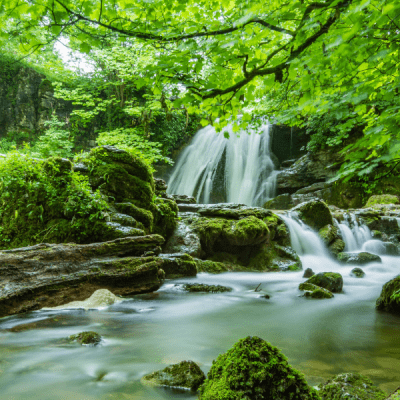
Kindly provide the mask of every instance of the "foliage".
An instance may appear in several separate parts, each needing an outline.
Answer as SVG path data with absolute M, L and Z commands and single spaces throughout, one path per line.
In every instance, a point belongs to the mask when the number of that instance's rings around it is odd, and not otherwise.
M 29 245 L 44 241 L 55 242 L 70 240 L 84 242 L 95 236 L 98 221 L 103 221 L 108 207 L 100 193 L 92 191 L 87 178 L 71 171 L 71 162 L 57 158 L 52 158 L 42 161 L 20 153 L 16 150 L 7 154 L 5 158 L 0 159 L 0 202 L 1 206 L 0 217 L 1 222 L 0 241 L 0 247 L 5 248 Z

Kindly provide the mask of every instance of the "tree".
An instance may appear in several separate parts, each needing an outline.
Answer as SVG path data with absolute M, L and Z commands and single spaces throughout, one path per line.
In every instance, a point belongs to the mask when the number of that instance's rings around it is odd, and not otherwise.
M 361 125 L 364 131 L 352 148 L 353 152 L 349 160 L 351 173 L 364 173 L 395 158 L 398 150 L 399 120 L 399 56 L 400 30 L 399 26 L 400 4 L 394 0 L 267 1 L 261 4 L 243 0 L 203 1 L 184 0 L 150 0 L 145 3 L 139 0 L 99 0 L 95 2 L 87 0 L 2 0 L 1 18 L 11 20 L 2 32 L 3 38 L 13 34 L 27 50 L 39 48 L 46 43 L 42 38 L 52 36 L 53 40 L 65 36 L 69 37 L 72 45 L 87 53 L 92 49 L 114 41 L 139 43 L 155 55 L 153 62 L 144 66 L 135 83 L 137 88 L 151 85 L 153 94 L 164 100 L 166 107 L 187 107 L 189 112 L 205 112 L 209 117 L 203 120 L 204 124 L 219 118 L 219 128 L 231 117 L 245 111 L 238 125 L 244 126 L 252 120 L 252 110 L 291 124 L 306 124 L 320 116 L 333 115 L 339 122 L 335 125 L 337 141 L 349 134 L 354 125 Z M 45 32 L 39 37 L 33 33 L 38 31 Z

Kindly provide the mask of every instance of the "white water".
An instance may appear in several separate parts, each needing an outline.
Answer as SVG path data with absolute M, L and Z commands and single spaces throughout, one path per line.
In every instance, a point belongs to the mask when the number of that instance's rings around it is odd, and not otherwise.
M 344 241 L 346 245 L 345 251 L 352 252 L 352 251 L 361 250 L 364 244 L 372 239 L 371 233 L 368 227 L 364 224 L 359 223 L 354 214 L 345 214 L 344 222 L 337 223 L 342 235 Z
M 263 125 L 261 134 L 252 130 L 248 132 L 240 131 L 238 136 L 232 129 L 232 125 L 228 125 L 225 130 L 229 132 L 229 139 L 225 138 L 222 133 L 217 133 L 213 127 L 209 126 L 198 131 L 192 140 L 191 144 L 183 151 L 175 165 L 174 170 L 168 182 L 168 193 L 194 196 L 199 203 L 213 203 L 217 202 L 242 203 L 248 205 L 262 205 L 275 195 L 276 178 L 277 172 L 271 159 L 269 125 Z

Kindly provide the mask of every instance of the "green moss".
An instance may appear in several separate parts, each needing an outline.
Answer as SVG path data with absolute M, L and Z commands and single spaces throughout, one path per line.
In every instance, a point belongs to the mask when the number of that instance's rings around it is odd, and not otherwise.
M 305 223 L 314 229 L 319 230 L 327 225 L 333 225 L 333 219 L 327 204 L 322 201 L 318 200 L 312 200 L 305 203 L 303 203 L 293 209 L 294 211 L 298 212 L 300 219 Z
M 229 265 L 222 262 L 217 262 L 209 260 L 205 260 L 195 259 L 196 264 L 198 273 L 199 272 L 204 272 L 211 273 L 215 274 L 229 271 L 231 269 Z
M 374 385 L 369 378 L 357 373 L 349 373 L 347 374 L 341 374 L 326 382 L 320 385 L 320 389 L 319 394 L 322 400 L 384 400 L 387 396 L 383 391 Z
M 167 239 L 171 236 L 175 229 L 177 225 L 177 221 L 178 209 L 176 202 L 173 200 L 160 198 L 156 198 L 154 206 L 152 209 L 154 217 L 154 225 L 153 232 L 161 235 Z
M 206 380 L 200 389 L 199 400 L 223 400 L 268 399 L 320 400 L 315 390 L 308 386 L 302 374 L 291 367 L 284 356 L 277 348 L 257 337 L 250 336 L 236 343 L 228 352 L 219 355 L 213 363 Z
M 126 202 L 124 203 L 115 203 L 115 208 L 120 212 L 131 216 L 143 224 L 149 234 L 153 229 L 153 225 L 154 217 L 151 211 L 143 208 L 138 207 L 130 202 Z
M 309 282 L 304 282 L 299 285 L 299 290 L 305 291 L 304 297 L 308 297 L 321 299 L 326 298 L 330 298 L 334 297 L 332 293 L 328 290 L 320 287 L 314 284 L 308 283 Z
M 338 238 L 339 239 L 334 240 L 334 242 L 329 245 L 329 249 L 332 254 L 337 255 L 343 251 L 345 247 L 345 243 L 342 239 Z
M 319 231 L 319 235 L 322 239 L 326 245 L 327 245 L 331 244 L 334 240 L 338 238 L 339 234 L 339 232 L 338 228 L 334 225 L 328 224 L 320 229 Z
M 340 273 L 325 272 L 323 273 L 319 273 L 313 276 L 306 281 L 306 283 L 310 283 L 326 289 L 334 293 L 338 293 L 342 291 L 343 283 L 343 279 Z
M 187 388 L 195 392 L 205 379 L 205 375 L 197 364 L 192 361 L 183 361 L 178 364 L 171 365 L 160 371 L 157 371 L 147 375 L 142 378 L 142 383 L 158 386 L 165 386 L 181 388 Z
M 374 195 L 369 198 L 365 206 L 366 207 L 373 207 L 374 205 L 387 204 L 399 204 L 399 200 L 398 196 L 389 194 L 383 194 L 379 195 Z
M 184 290 L 185 290 L 189 292 L 198 292 L 213 293 L 217 293 L 228 292 L 232 291 L 232 288 L 224 286 L 218 285 L 197 284 L 184 284 L 183 286 Z
M 382 310 L 390 312 L 395 314 L 400 315 L 400 275 L 389 281 L 384 284 L 380 295 L 376 302 L 376 307 L 378 310 Z
M 69 341 L 76 341 L 82 345 L 93 345 L 95 346 L 100 343 L 101 339 L 101 336 L 97 333 L 93 331 L 86 331 L 80 333 L 76 335 L 72 335 L 69 337 Z
M 381 239 L 382 237 L 382 232 L 378 230 L 372 230 L 371 233 L 373 238 L 376 239 Z

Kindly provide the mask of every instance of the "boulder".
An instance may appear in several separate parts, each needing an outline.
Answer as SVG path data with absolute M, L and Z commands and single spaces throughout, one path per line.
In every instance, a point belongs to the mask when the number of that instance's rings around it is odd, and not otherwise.
M 335 240 L 340 238 L 340 231 L 337 226 L 330 224 L 323 226 L 319 231 L 319 235 L 327 246 L 334 242 Z
M 315 390 L 307 384 L 302 374 L 289 365 L 285 356 L 275 347 L 258 337 L 249 337 L 240 340 L 227 352 L 218 356 L 211 368 L 204 383 L 200 389 L 199 400 L 208 400 L 222 399 L 231 400 L 248 399 L 301 400 L 318 400 L 319 396 Z
M 307 268 L 304 273 L 303 276 L 303 278 L 308 278 L 312 277 L 315 273 L 313 272 L 311 268 Z
M 93 331 L 86 331 L 75 335 L 72 335 L 67 339 L 71 342 L 77 342 L 82 345 L 90 345 L 94 346 L 98 345 L 101 341 L 101 336 L 97 333 Z
M 326 289 L 334 293 L 339 293 L 342 291 L 343 283 L 343 279 L 340 273 L 327 272 L 323 272 L 315 275 L 308 279 L 305 283 L 310 283 Z
M 319 394 L 322 400 L 383 400 L 386 398 L 386 394 L 372 383 L 370 379 L 357 373 L 346 373 L 338 375 L 319 386 L 320 388 Z
M 196 259 L 195 260 L 197 267 L 197 271 L 200 272 L 204 272 L 211 273 L 215 274 L 234 270 L 237 269 L 235 268 L 240 269 L 239 266 L 230 264 L 228 263 L 218 262 L 210 260 L 206 260 Z
M 0 317 L 39 309 L 43 307 L 55 307 L 74 301 L 84 300 L 91 296 L 97 289 L 107 289 L 118 295 L 129 295 L 154 291 L 161 286 L 164 276 L 163 265 L 165 261 L 157 256 L 164 239 L 158 235 L 122 238 L 111 241 L 86 245 L 66 244 L 40 244 L 30 247 L 0 251 L 0 280 L 2 284 L 0 288 Z M 150 252 L 153 256 L 142 256 Z
M 400 204 L 400 202 L 398 196 L 389 194 L 383 194 L 379 195 L 372 195 L 368 200 L 365 206 L 366 207 L 372 207 L 376 205 L 389 204 Z
M 306 203 L 303 203 L 293 208 L 293 211 L 297 212 L 299 217 L 303 222 L 309 226 L 314 229 L 319 230 L 327 225 L 333 225 L 333 221 L 332 216 L 328 207 L 323 201 L 317 200 L 313 200 Z
M 191 361 L 183 361 L 177 364 L 174 364 L 163 369 L 144 376 L 141 380 L 142 383 L 154 386 L 164 386 L 175 388 L 184 388 L 196 391 L 205 379 L 205 374 L 195 362 Z
M 387 311 L 396 314 L 400 315 L 400 275 L 384 284 L 380 295 L 376 302 L 376 307 L 378 310 Z
M 360 268 L 356 267 L 358 268 L 353 268 L 350 273 L 350 275 L 358 278 L 361 278 L 365 276 L 365 272 Z
M 365 265 L 374 262 L 382 262 L 381 258 L 377 255 L 366 252 L 353 253 L 347 252 L 342 252 L 337 255 L 337 257 L 338 261 L 342 263 L 346 264 Z
M 171 279 L 182 277 L 196 276 L 197 272 L 197 268 L 195 260 L 189 255 L 184 253 L 175 253 L 171 254 L 160 254 L 159 258 L 163 261 L 162 264 L 162 268 L 165 273 L 165 277 Z
M 299 286 L 299 290 L 305 291 L 304 296 L 305 297 L 316 298 L 320 299 L 327 298 L 333 298 L 334 296 L 331 291 L 328 290 L 314 284 L 309 283 L 305 282 L 306 283 L 301 283 Z

